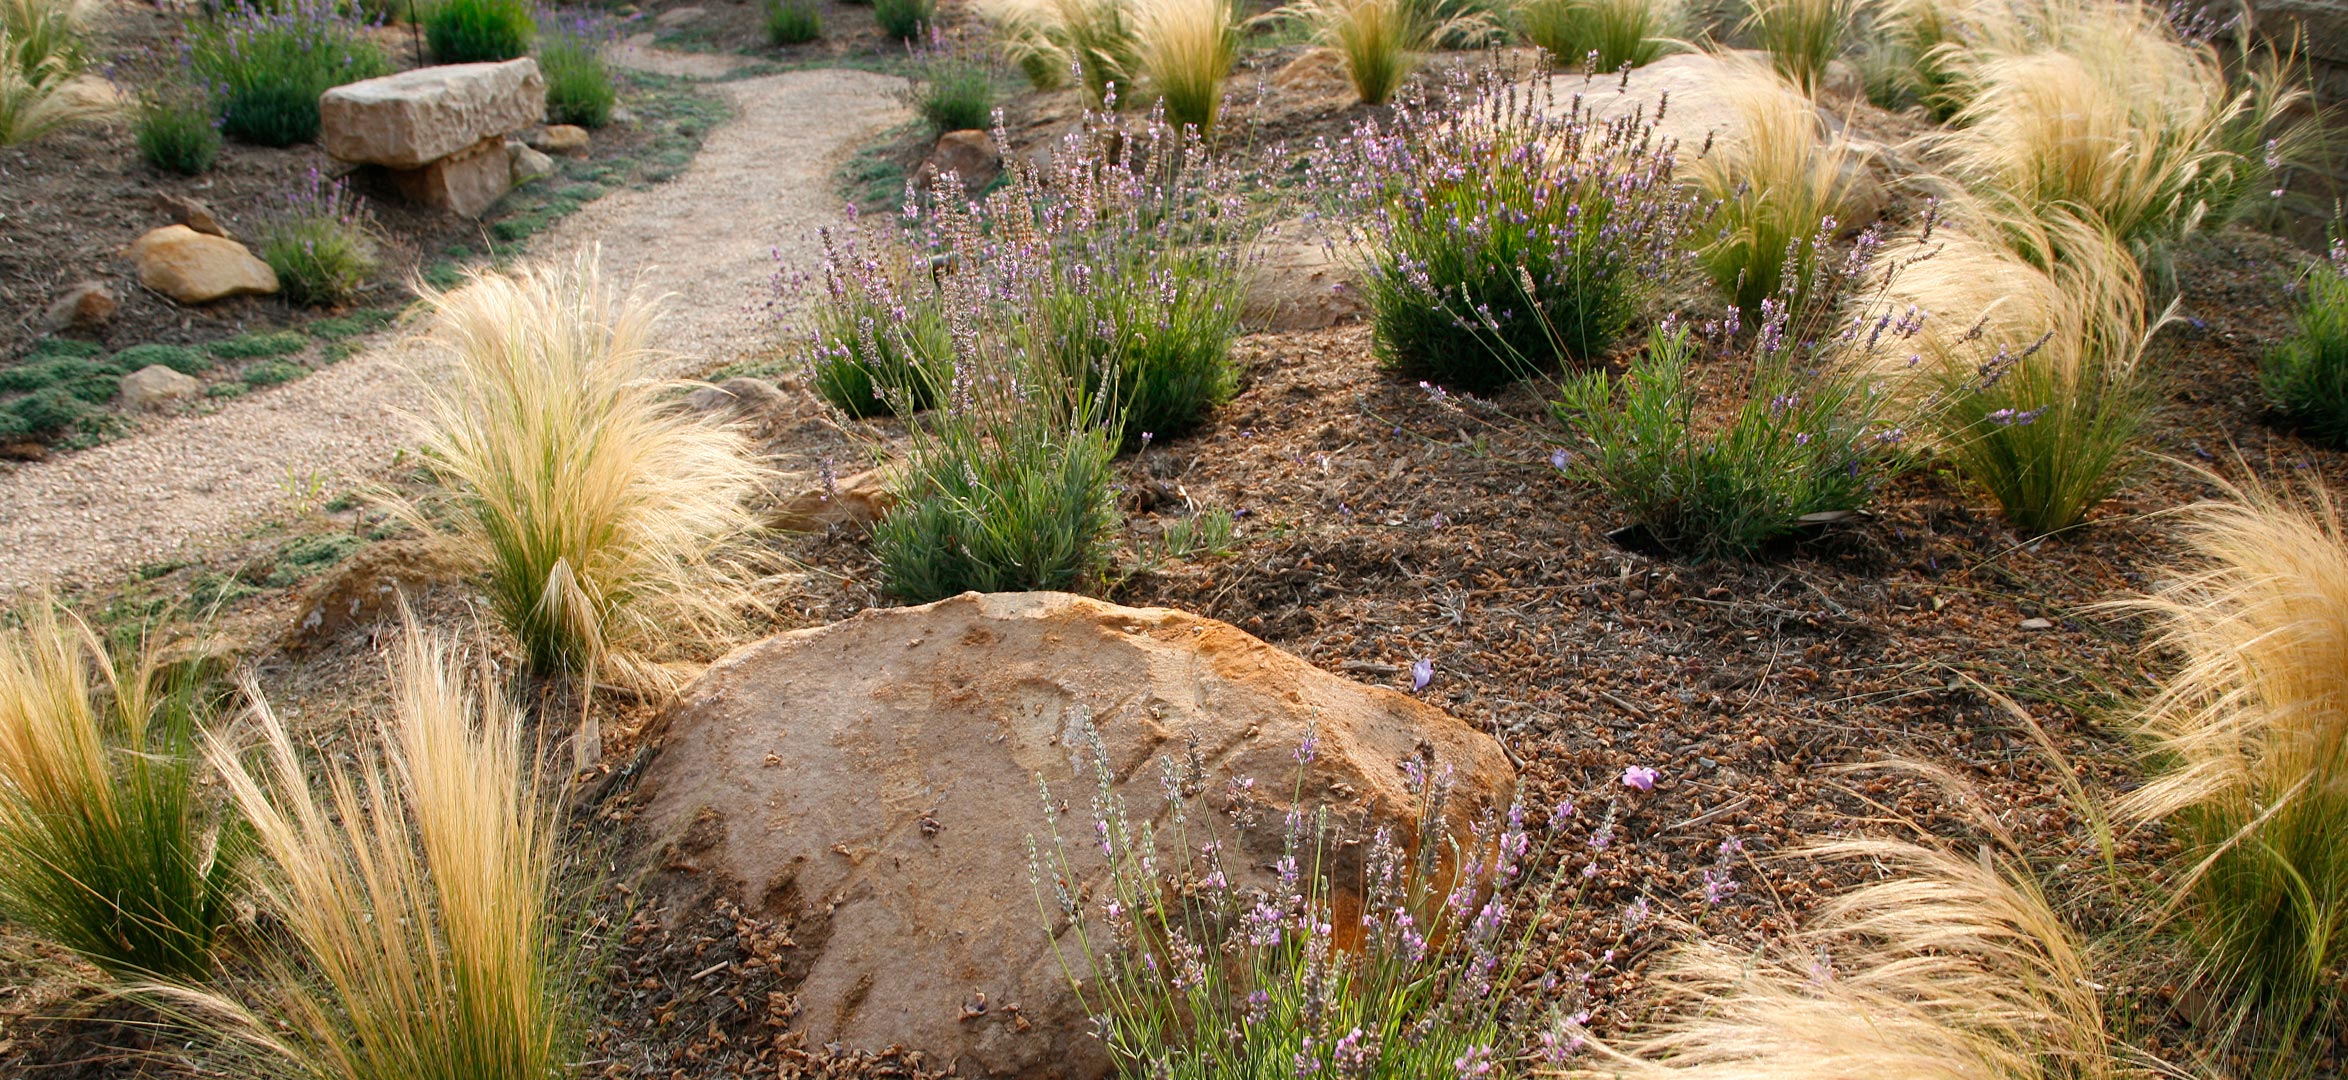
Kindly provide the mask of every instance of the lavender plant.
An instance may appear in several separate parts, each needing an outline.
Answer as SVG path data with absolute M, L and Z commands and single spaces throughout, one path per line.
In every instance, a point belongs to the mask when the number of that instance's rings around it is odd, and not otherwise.
M 1045 258 L 1023 290 L 1020 344 L 1098 396 L 1131 445 L 1146 433 L 1161 440 L 1188 431 L 1237 388 L 1229 350 L 1237 335 L 1245 212 L 1233 173 L 1210 157 L 1195 130 L 1178 129 L 1155 111 L 1145 119 L 1127 120 L 1108 113 L 1092 115 L 1056 149 L 1047 169 L 1013 162 L 1010 183 L 986 207 L 995 229 L 1033 233 Z
M 1456 831 L 1450 778 L 1416 757 L 1402 764 L 1418 812 L 1409 839 L 1382 828 L 1364 839 L 1339 836 L 1326 809 L 1310 810 L 1291 797 L 1279 856 L 1267 876 L 1235 850 L 1241 830 L 1267 810 L 1250 780 L 1233 780 L 1215 809 L 1196 749 L 1183 764 L 1167 760 L 1158 812 L 1137 812 L 1114 787 L 1115 772 L 1089 717 L 1081 716 L 1080 779 L 1092 782 L 1090 848 L 1073 849 L 1054 827 L 1047 843 L 1030 838 L 1031 874 L 1057 956 L 1124 1076 L 1156 1078 L 1307 1077 L 1419 1078 L 1504 1076 L 1562 1065 L 1580 1046 L 1586 1014 L 1557 1003 L 1555 976 L 1532 979 L 1532 938 L 1549 913 L 1577 901 L 1579 883 L 1559 842 L 1576 814 L 1570 802 L 1531 823 L 1521 803 Z M 1310 737 L 1299 750 L 1298 796 L 1316 746 Z M 1085 897 L 1069 883 L 1098 880 Z M 1518 993 L 1529 982 L 1550 993 Z M 1605 843 L 1591 834 L 1592 859 Z M 1076 863 L 1106 871 L 1087 877 Z M 1046 786 L 1047 810 L 1059 802 Z
M 2348 445 L 2348 236 L 2332 240 L 2328 262 L 2313 269 L 2304 281 L 2305 292 L 2295 316 L 2295 334 L 2269 353 L 2261 368 L 2262 383 L 2273 406 L 2311 436 L 2333 446 Z
M 1701 208 L 1696 197 L 1671 181 L 1677 149 L 1643 113 L 1602 120 L 1575 97 L 1559 103 L 1545 90 L 1527 91 L 1490 73 L 1450 88 L 1442 100 L 1398 103 L 1390 120 L 1365 120 L 1350 138 L 1316 152 L 1315 183 L 1333 202 L 1365 209 L 1357 227 L 1375 252 L 1363 280 L 1379 361 L 1400 374 L 1462 389 L 1487 389 L 1562 362 L 1577 365 L 1599 358 L 1631 328 L 1663 280 L 1684 268 Z
M 1759 303 L 1759 327 L 1749 339 L 1740 333 L 1738 309 L 1699 331 L 1669 320 L 1651 331 L 1645 352 L 1618 381 L 1599 371 L 1566 383 L 1554 409 L 1585 445 L 1585 454 L 1558 458 L 1567 471 L 1605 488 L 1657 544 L 1702 557 L 1747 555 L 1822 515 L 1858 510 L 1880 486 L 1904 432 L 1882 421 L 1885 401 L 1866 374 L 1872 353 L 1899 348 L 1923 328 L 1920 310 L 1843 318 L 1795 299 L 1790 288 Z M 1707 351 L 1725 358 L 1744 358 L 1742 384 L 1729 392 L 1730 410 L 1722 423 L 1709 429 L 1698 420 L 1709 411 L 1688 375 L 1697 357 Z M 1803 275 L 1838 293 L 1868 277 L 1877 245 L 1869 233 L 1845 257 L 1809 254 Z M 1823 224 L 1813 252 L 1823 252 L 1835 225 Z
M 933 32 L 928 43 L 912 48 L 914 76 L 912 85 L 904 92 L 907 100 L 936 133 L 989 128 L 994 110 L 994 70 L 963 42 Z
M 424 13 L 425 34 L 435 61 L 442 63 L 499 62 L 528 54 L 537 25 L 527 0 L 437 0 Z
M 313 167 L 307 177 L 267 212 L 257 240 L 257 253 L 275 271 L 286 299 L 299 304 L 335 305 L 357 297 L 380 266 L 370 214 L 342 179 L 327 179 Z
M 211 169 L 224 143 L 212 105 L 200 89 L 166 82 L 151 84 L 139 93 L 133 118 L 133 138 L 143 160 L 156 169 L 193 177 Z
M 548 117 L 550 121 L 597 129 L 607 124 L 619 96 L 614 75 L 604 58 L 604 50 L 614 37 L 611 20 L 592 10 L 545 8 L 537 16 L 537 60 L 545 80 Z
M 190 43 L 190 67 L 214 89 L 224 135 L 265 146 L 286 146 L 315 139 L 320 129 L 319 97 L 331 87 L 390 73 L 392 64 L 383 49 L 365 35 L 364 26 L 329 0 L 291 0 L 277 8 L 234 6 L 203 28 Z
M 910 413 L 931 407 L 939 387 L 952 378 L 954 348 L 945 319 L 942 300 L 932 278 L 908 270 L 915 257 L 902 251 L 877 252 L 864 250 L 855 231 L 840 233 L 827 228 L 820 233 L 825 253 L 823 272 L 827 301 L 816 310 L 810 362 L 811 386 L 829 403 L 853 418 Z M 857 227 L 852 212 L 849 230 Z
M 783 47 L 803 44 L 821 39 L 823 31 L 821 14 L 813 0 L 766 0 L 764 8 L 764 25 L 769 45 Z

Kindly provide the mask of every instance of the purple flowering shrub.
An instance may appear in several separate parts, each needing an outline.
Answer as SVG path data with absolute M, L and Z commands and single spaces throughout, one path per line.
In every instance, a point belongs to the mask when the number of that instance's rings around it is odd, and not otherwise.
M 1532 943 L 1547 914 L 1573 905 L 1612 836 L 1612 815 L 1588 834 L 1582 874 L 1563 839 L 1576 813 L 1570 802 L 1531 820 L 1521 803 L 1479 821 L 1462 840 L 1448 824 L 1449 775 L 1416 758 L 1404 763 L 1406 781 L 1419 802 L 1414 842 L 1383 829 L 1348 843 L 1321 812 L 1298 806 L 1285 812 L 1281 855 L 1270 868 L 1250 866 L 1235 850 L 1236 830 L 1258 825 L 1268 807 L 1248 780 L 1211 790 L 1196 750 L 1161 775 L 1163 808 L 1153 813 L 1126 804 L 1096 730 L 1084 718 L 1085 775 L 1093 783 L 1088 838 L 1030 838 L 1031 868 L 1040 906 L 1063 966 L 1123 1075 L 1154 1078 L 1303 1077 L 1467 1078 L 1514 1075 L 1562 1065 L 1584 1045 L 1578 985 L 1533 969 Z M 1074 892 L 1078 860 L 1107 869 L 1088 893 Z M 1620 927 L 1636 934 L 1648 913 L 1643 902 L 1624 912 Z M 1315 752 L 1310 739 L 1298 751 L 1300 774 Z M 1047 819 L 1059 801 L 1046 789 Z M 1720 896 L 1735 889 L 1723 875 Z
M 224 135 L 264 146 L 287 146 L 316 139 L 320 129 L 319 97 L 331 87 L 391 73 L 391 62 L 381 47 L 365 35 L 366 27 L 329 0 L 291 0 L 279 7 L 230 7 L 200 30 L 191 43 L 192 69 L 212 88 Z
M 1554 409 L 1585 447 L 1582 454 L 1561 459 L 1564 470 L 1605 488 L 1657 545 L 1697 557 L 1744 556 L 1824 515 L 1857 510 L 1868 501 L 1887 474 L 1904 432 L 1883 422 L 1885 403 L 1878 387 L 1864 373 L 1864 356 L 1903 343 L 1920 331 L 1925 317 L 1917 310 L 1842 317 L 1819 312 L 1782 295 L 1760 301 L 1760 325 L 1749 339 L 1739 332 L 1737 309 L 1698 330 L 1668 319 L 1650 333 L 1646 349 L 1619 380 L 1598 371 L 1564 383 Z M 1830 218 L 1819 230 L 1806 271 L 1836 293 L 1869 276 L 1877 241 L 1870 232 L 1845 256 L 1824 255 L 1835 226 Z M 1742 362 L 1744 384 L 1724 420 L 1708 424 L 1690 371 L 1705 354 Z
M 327 180 L 314 167 L 304 181 L 266 210 L 256 243 L 256 254 L 271 266 L 287 299 L 295 303 L 325 306 L 345 303 L 358 296 L 381 266 L 371 219 L 362 203 L 342 179 Z
M 615 38 L 614 21 L 597 11 L 568 8 L 542 7 L 536 15 L 537 62 L 545 79 L 548 121 L 593 129 L 606 126 L 619 97 L 615 77 L 604 57 L 604 49 Z
M 907 414 L 931 407 L 940 384 L 952 377 L 953 349 L 939 293 L 929 275 L 912 271 L 916 257 L 884 239 L 867 248 L 851 214 L 850 231 L 820 230 L 826 258 L 822 266 L 826 300 L 816 308 L 809 366 L 811 385 L 827 402 L 852 417 Z
M 1561 103 L 1546 88 L 1529 90 L 1488 74 L 1449 89 L 1441 100 L 1397 103 L 1390 119 L 1364 121 L 1349 138 L 1315 152 L 1314 180 L 1327 197 L 1361 215 L 1355 223 L 1375 253 L 1363 281 L 1379 361 L 1401 374 L 1460 389 L 1487 389 L 1559 364 L 1584 365 L 1602 356 L 1631 330 L 1663 281 L 1690 261 L 1689 235 L 1701 215 L 1698 198 L 1671 180 L 1677 149 L 1643 113 L 1600 119 L 1575 95 Z

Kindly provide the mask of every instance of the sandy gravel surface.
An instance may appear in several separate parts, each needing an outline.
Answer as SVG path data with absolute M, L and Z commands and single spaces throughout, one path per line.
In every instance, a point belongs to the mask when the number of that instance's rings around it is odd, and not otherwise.
M 428 349 L 391 333 L 358 355 L 278 390 L 233 400 L 217 412 L 172 420 L 113 443 L 0 473 L 0 595 L 77 582 L 101 581 L 243 530 L 271 515 L 298 489 L 320 481 L 331 491 L 383 469 L 406 440 L 401 411 L 415 404 L 417 378 L 433 360 Z M 533 242 L 533 252 L 560 257 L 587 243 L 600 243 L 607 269 L 669 296 L 666 344 L 701 369 L 766 348 L 773 334 L 764 312 L 778 258 L 808 265 L 816 228 L 840 214 L 830 179 L 837 160 L 902 113 L 893 77 L 852 70 L 809 70 L 717 84 L 734 101 L 736 117 L 713 132 L 688 170 L 674 181 L 648 189 L 619 191 L 590 205 Z M 635 47 L 621 58 L 653 69 L 705 64 Z

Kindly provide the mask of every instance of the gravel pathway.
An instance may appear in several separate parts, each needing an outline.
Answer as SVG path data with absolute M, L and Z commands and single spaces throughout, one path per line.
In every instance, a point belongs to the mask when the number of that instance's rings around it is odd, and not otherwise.
M 335 491 L 384 469 L 407 438 L 400 411 L 415 405 L 419 370 L 431 360 L 418 343 L 393 333 L 356 356 L 275 391 L 233 400 L 215 413 L 174 419 L 115 442 L 0 474 L 0 597 L 39 588 L 109 581 L 140 564 L 182 555 L 263 521 L 313 482 Z M 714 130 L 686 172 L 668 184 L 606 195 L 531 242 L 534 253 L 560 258 L 588 243 L 600 243 L 606 271 L 669 297 L 663 344 L 702 369 L 757 352 L 773 337 L 764 311 L 778 254 L 794 264 L 811 266 L 815 229 L 839 215 L 830 178 L 836 162 L 876 130 L 901 118 L 894 77 L 852 70 L 806 70 L 716 84 L 734 102 L 736 118 Z M 638 47 L 620 57 L 650 70 L 688 62 Z

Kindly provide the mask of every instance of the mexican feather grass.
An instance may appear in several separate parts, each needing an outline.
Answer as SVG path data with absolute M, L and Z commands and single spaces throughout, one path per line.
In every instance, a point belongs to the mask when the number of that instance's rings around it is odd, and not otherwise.
M 113 656 L 87 625 L 40 601 L 26 609 L 22 629 L 0 630 L 0 917 L 70 950 L 117 978 L 200 979 L 210 971 L 214 941 L 226 921 L 246 843 L 238 826 L 218 824 L 204 808 L 195 781 L 196 696 L 162 677 L 154 649 L 140 648 L 133 657 Z
M 562 1075 L 577 1019 L 564 964 L 562 921 L 553 910 L 555 829 L 521 738 L 522 717 L 491 688 L 469 689 L 449 645 L 410 626 L 393 665 L 396 704 L 380 728 L 381 765 L 331 765 L 316 784 L 286 725 L 249 684 L 258 744 L 251 752 L 226 737 L 209 740 L 207 754 L 254 830 L 269 872 L 256 875 L 259 903 L 285 933 L 258 960 L 267 988 L 248 999 L 190 988 L 155 992 L 188 1015 L 275 1060 L 294 1075 L 322 1080 L 539 1080 Z
M 656 305 L 639 292 L 620 293 L 603 279 L 591 248 L 570 261 L 508 273 L 480 272 L 455 291 L 426 293 L 438 343 L 453 362 L 447 376 L 432 383 L 421 419 L 423 460 L 453 512 L 444 528 L 412 501 L 396 504 L 413 523 L 439 531 L 488 573 L 491 607 L 519 644 L 531 672 L 588 674 L 657 693 L 674 689 L 678 676 L 665 662 L 670 644 L 717 638 L 737 623 L 751 573 L 740 544 L 758 523 L 746 502 L 769 478 L 745 433 L 680 409 L 672 398 L 687 385 L 660 376 L 661 354 L 653 348 Z
M 2149 615 L 2162 627 L 2160 646 L 2182 661 L 2141 717 L 2156 775 L 2121 805 L 2137 819 L 2167 821 L 2183 841 L 2187 869 L 2175 882 L 2177 913 L 2202 947 L 2206 975 L 2234 999 L 2268 1049 L 2283 1053 L 2337 1024 L 2348 973 L 2340 958 L 2348 943 L 2348 851 L 2339 832 L 2348 818 L 2348 539 L 2335 504 L 2320 490 L 2304 501 L 2250 486 L 2185 511 L 2181 533 L 2193 560 L 2165 590 L 2125 607 Z

